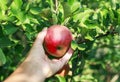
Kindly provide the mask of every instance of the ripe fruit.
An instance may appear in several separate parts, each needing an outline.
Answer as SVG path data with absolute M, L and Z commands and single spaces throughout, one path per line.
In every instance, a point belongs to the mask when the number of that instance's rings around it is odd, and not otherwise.
M 70 69 L 69 64 L 67 64 L 63 66 L 64 67 L 55 74 L 57 74 L 61 76 L 66 76 L 68 73 Z
M 49 26 L 47 33 L 46 37 L 45 35 L 44 43 L 44 47 L 47 53 L 55 57 L 61 57 L 66 53 L 70 46 L 72 39 L 72 35 L 70 31 L 67 27 L 60 25 L 54 25 L 50 27 Z

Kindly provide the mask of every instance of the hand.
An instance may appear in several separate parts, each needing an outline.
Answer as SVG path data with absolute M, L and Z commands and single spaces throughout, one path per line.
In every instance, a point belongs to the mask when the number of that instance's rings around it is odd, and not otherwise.
M 32 61 L 34 57 L 35 59 L 34 60 L 34 64 L 36 60 L 37 64 L 38 67 L 39 65 L 39 69 L 38 70 L 42 68 L 44 68 L 42 70 L 44 75 L 43 76 L 49 77 L 53 75 L 54 74 L 64 66 L 68 61 L 72 55 L 72 51 L 73 52 L 71 48 L 70 48 L 66 54 L 61 58 L 59 60 L 57 59 L 50 60 L 45 53 L 43 46 L 43 44 L 44 38 L 47 32 L 47 29 L 44 29 L 43 31 L 39 33 L 35 41 L 35 43 L 34 43 L 32 48 L 29 54 L 29 57 L 31 54 L 31 59 Z M 36 57 L 35 55 L 36 53 Z
M 44 29 L 43 31 L 39 33 L 27 57 L 23 62 L 13 73 L 9 78 L 8 76 L 8 80 L 7 78 L 4 82 L 24 82 L 22 81 L 27 82 L 40 82 L 44 81 L 47 77 L 49 77 L 53 75 L 63 67 L 69 60 L 72 55 L 73 51 L 71 48 L 68 51 L 62 58 L 58 59 L 52 59 L 54 60 L 49 59 L 45 53 L 43 46 L 44 38 L 47 32 L 47 29 Z

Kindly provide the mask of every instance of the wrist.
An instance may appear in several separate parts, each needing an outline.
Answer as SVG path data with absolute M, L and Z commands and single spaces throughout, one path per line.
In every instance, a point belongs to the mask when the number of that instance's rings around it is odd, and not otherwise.
M 44 81 L 46 78 L 44 74 L 42 72 L 41 68 L 38 67 L 35 60 L 35 62 L 34 63 L 32 59 L 32 61 L 28 59 L 26 59 L 16 70 L 12 73 L 10 77 L 5 80 L 4 82 L 19 82 L 17 81 L 22 82 L 44 82 Z

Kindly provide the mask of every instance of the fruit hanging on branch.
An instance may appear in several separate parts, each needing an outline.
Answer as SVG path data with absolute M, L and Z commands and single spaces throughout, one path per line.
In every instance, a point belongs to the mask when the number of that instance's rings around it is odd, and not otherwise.
M 48 54 L 53 56 L 56 57 L 61 57 L 66 53 L 69 48 L 71 44 L 72 38 L 72 34 L 68 28 L 64 26 L 60 25 L 52 25 L 54 26 L 50 26 L 47 31 L 47 35 L 45 37 L 44 42 L 44 46 L 45 50 Z

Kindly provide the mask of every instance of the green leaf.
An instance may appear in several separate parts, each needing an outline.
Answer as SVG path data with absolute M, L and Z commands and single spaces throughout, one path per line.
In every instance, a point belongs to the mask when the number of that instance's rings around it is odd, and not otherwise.
M 30 9 L 30 12 L 35 15 L 40 13 L 41 9 L 38 7 L 34 7 Z
M 4 33 L 8 35 L 10 35 L 16 32 L 18 28 L 13 26 L 14 25 L 9 24 L 5 26 L 3 30 Z
M 0 0 L 0 20 L 6 20 L 7 18 L 6 14 L 7 6 L 7 0 Z
M 59 82 L 66 82 L 65 78 L 61 76 L 57 75 L 56 76 L 59 80 Z
M 39 24 L 39 21 L 36 19 L 38 18 L 36 18 L 32 15 L 26 15 L 26 20 L 23 22 L 30 24 L 30 22 L 37 24 Z
M 75 22 L 79 21 L 78 20 L 82 23 L 84 23 L 91 15 L 94 11 L 90 9 L 86 9 L 85 11 L 78 14 L 74 15 L 74 17 L 73 17 Z
M 7 5 L 5 4 L 7 4 L 7 0 L 0 0 L 0 7 L 2 10 L 6 10 L 7 9 Z
M 78 44 L 74 41 L 72 41 L 71 46 L 74 51 L 78 46 Z
M 1 48 L 0 49 L 0 66 L 1 66 L 6 63 L 6 58 Z
M 0 40 L 0 47 L 7 47 L 12 45 L 12 42 L 6 37 L 1 37 Z
M 71 6 L 67 3 L 66 2 L 62 3 L 62 4 L 64 12 L 64 18 L 65 18 L 69 17 L 72 13 L 71 10 Z
M 75 1 L 71 7 L 71 11 L 74 12 L 78 9 L 80 8 L 80 2 L 76 1 L 76 3 Z
M 52 20 L 53 24 L 57 24 L 58 20 L 56 14 L 52 14 Z
M 33 27 L 29 24 L 26 24 L 22 26 L 25 31 L 30 33 L 34 31 Z
M 17 12 L 19 13 L 16 17 L 22 22 L 24 22 L 26 20 L 26 16 L 25 16 L 24 12 L 20 11 L 21 12 Z
M 17 8 L 14 2 L 13 2 L 10 7 L 12 13 L 15 15 L 19 12 L 17 11 L 19 11 L 21 10 Z
M 7 19 L 7 21 L 14 22 L 16 19 L 16 17 L 14 16 L 9 16 Z
M 68 0 L 68 2 L 71 6 L 72 5 L 75 3 L 75 0 Z
M 25 23 L 26 17 L 25 12 L 20 10 L 21 9 L 15 9 L 14 7 L 10 9 L 12 10 L 11 11 L 13 15 L 17 17 L 19 21 L 23 23 L 24 21 Z
M 14 0 L 11 5 L 10 7 L 11 7 L 13 13 L 14 11 L 14 14 L 16 10 L 16 13 L 20 10 L 21 10 L 22 4 L 23 4 L 22 0 Z
M 118 0 L 110 0 L 112 8 L 115 9 L 116 9 L 116 5 L 117 1 L 120 1 Z
M 35 18 L 31 18 L 30 21 L 36 24 L 39 24 L 39 21 Z
M 13 3 L 17 9 L 21 9 L 23 3 L 22 0 L 14 0 Z
M 115 30 L 115 31 L 119 33 L 117 34 L 120 34 L 120 26 L 118 25 Z
M 28 39 L 31 40 L 32 37 L 29 32 L 26 32 L 25 34 Z
M 109 9 L 110 20 L 113 22 L 115 18 L 114 13 L 112 9 Z
M 79 50 L 85 50 L 87 46 L 85 45 L 87 44 L 79 44 L 78 47 Z
M 25 19 L 26 21 L 26 16 L 24 11 L 21 10 L 22 5 L 22 3 L 23 5 L 22 0 L 14 0 L 11 5 L 10 7 L 12 14 L 18 18 L 21 23 L 24 23 Z
M 5 16 L 5 11 L 4 11 L 0 9 L 0 20 L 6 20 L 7 18 L 6 14 Z
M 52 16 L 52 12 L 50 8 L 46 8 L 42 9 L 42 11 L 40 12 L 40 16 L 46 20 L 47 20 Z
M 85 39 L 87 39 L 91 41 L 95 40 L 94 39 L 93 36 L 92 38 L 88 32 L 87 35 L 86 34 Z
M 118 18 L 118 23 L 120 26 L 120 9 L 117 10 Z
M 102 18 L 105 18 L 107 17 L 108 11 L 107 9 L 102 9 L 100 12 Z M 105 19 L 101 19 L 103 20 Z

